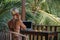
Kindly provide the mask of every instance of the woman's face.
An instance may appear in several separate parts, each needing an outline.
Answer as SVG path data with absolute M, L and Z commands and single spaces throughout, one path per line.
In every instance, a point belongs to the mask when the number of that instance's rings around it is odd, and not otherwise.
M 17 19 L 17 16 L 15 15 L 12 17 L 15 19 Z
M 21 19 L 21 14 L 20 16 L 18 12 L 17 14 L 14 10 L 12 13 L 13 18 L 16 19 Z

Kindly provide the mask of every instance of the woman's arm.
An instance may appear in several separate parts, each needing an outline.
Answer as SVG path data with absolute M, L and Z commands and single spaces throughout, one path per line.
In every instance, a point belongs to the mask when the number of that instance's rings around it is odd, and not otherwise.
M 26 28 L 26 27 L 22 21 L 23 20 L 20 20 L 20 24 L 21 28 L 25 30 Z
M 21 15 L 17 14 L 16 15 L 18 19 L 17 25 L 20 25 L 22 29 L 24 29 L 25 31 L 26 27 L 22 21 L 21 19 Z

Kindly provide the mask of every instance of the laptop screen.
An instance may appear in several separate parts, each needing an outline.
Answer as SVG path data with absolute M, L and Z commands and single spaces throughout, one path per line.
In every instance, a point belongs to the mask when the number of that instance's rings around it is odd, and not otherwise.
M 27 22 L 22 22 L 27 26 L 25 27 L 31 29 L 32 23 L 33 22 L 29 22 L 25 21 Z

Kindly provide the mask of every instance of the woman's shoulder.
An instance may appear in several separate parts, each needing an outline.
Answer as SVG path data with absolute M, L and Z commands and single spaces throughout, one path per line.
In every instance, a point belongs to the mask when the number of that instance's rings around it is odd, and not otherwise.
M 13 19 L 12 18 L 9 22 L 8 20 L 8 24 L 12 23 Z

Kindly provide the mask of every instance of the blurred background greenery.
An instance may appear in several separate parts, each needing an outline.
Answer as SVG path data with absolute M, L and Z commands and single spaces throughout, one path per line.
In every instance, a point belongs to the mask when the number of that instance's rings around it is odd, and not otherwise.
M 26 5 L 26 21 L 31 21 L 36 24 L 50 25 L 60 25 L 60 0 L 26 0 L 25 7 Z M 10 9 L 14 7 L 15 7 L 19 8 L 20 12 L 20 15 L 22 13 L 21 10 L 22 4 L 22 0 L 8 0 L 10 1 L 6 0 L 0 0 L 0 23 L 4 24 L 3 23 L 4 21 L 5 25 L 12 17 L 10 13 Z M 0 24 L 0 26 L 1 26 L 1 25 Z
M 38 24 L 41 25 L 39 24 L 46 25 L 60 25 L 60 0 L 26 0 L 25 7 L 26 5 L 26 21 L 31 21 L 36 24 Z M 22 11 L 21 9 L 22 5 L 22 0 L 0 0 L 0 30 L 2 30 L 8 28 L 7 23 L 12 17 L 11 12 L 10 14 L 10 9 L 14 7 L 15 7 L 19 8 L 20 12 L 21 15 Z

